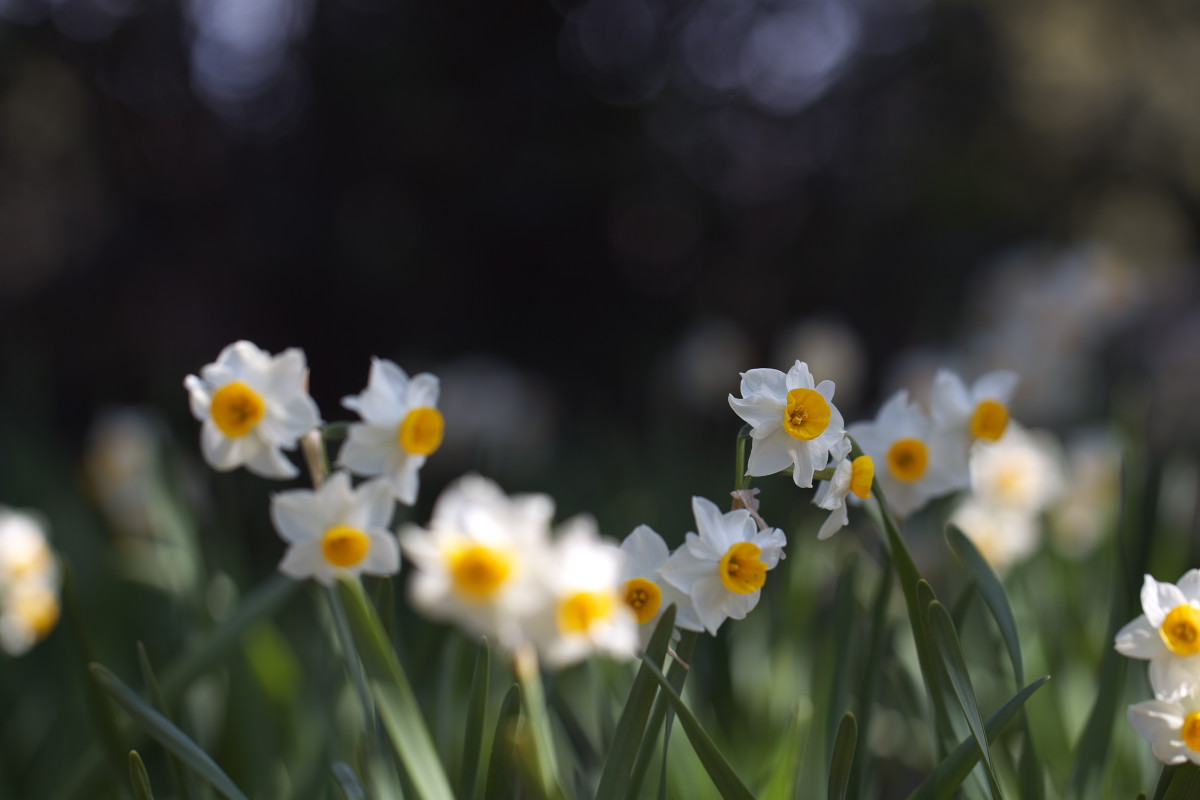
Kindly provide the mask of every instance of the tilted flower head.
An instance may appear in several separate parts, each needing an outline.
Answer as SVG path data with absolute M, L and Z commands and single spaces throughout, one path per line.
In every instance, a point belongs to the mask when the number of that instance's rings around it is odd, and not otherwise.
M 1151 575 L 1145 575 L 1140 597 L 1144 613 L 1122 628 L 1115 637 L 1115 649 L 1126 656 L 1150 661 L 1149 674 L 1151 685 L 1159 700 L 1177 700 L 1187 694 L 1200 676 L 1200 569 L 1191 569 L 1175 584 L 1156 581 Z
M 936 374 L 932 390 L 931 409 L 935 424 L 946 427 L 966 448 L 973 440 L 997 441 L 1004 435 L 1010 419 L 1009 405 L 1019 377 L 1011 371 L 995 371 L 980 376 L 969 390 L 957 374 L 942 368 Z
M 972 492 L 979 502 L 996 509 L 1032 515 L 1040 514 L 1055 500 L 1063 488 L 1064 471 L 1062 450 L 1056 439 L 1050 433 L 1029 431 L 1013 422 L 1002 437 L 994 442 L 981 442 L 972 448 L 969 459 Z
M 1180 764 L 1187 761 L 1200 765 L 1200 698 L 1192 691 L 1174 700 L 1155 699 L 1131 705 L 1128 710 L 1128 718 L 1139 735 L 1150 743 L 1154 756 L 1165 764 Z
M 508 496 L 492 481 L 477 475 L 467 475 L 445 488 L 434 506 L 428 530 L 410 524 L 401 533 L 401 546 L 416 569 L 409 586 L 414 606 L 432 618 L 455 622 L 475 634 L 491 637 L 505 648 L 513 649 L 526 639 L 522 620 L 548 601 L 538 575 L 549 555 L 550 524 L 555 505 L 547 495 L 536 494 Z
M 21 655 L 51 632 L 60 617 L 59 589 L 61 580 L 57 562 L 50 547 L 44 525 L 37 516 L 0 507 L 0 649 L 13 656 Z
M 883 405 L 874 421 L 850 424 L 848 432 L 864 452 L 873 459 L 876 477 L 889 504 L 896 514 L 906 516 L 921 508 L 931 499 L 965 487 L 968 481 L 966 452 L 955 446 L 953 439 L 934 427 L 923 411 L 909 400 L 907 390 L 900 390 Z
M 835 387 L 833 382 L 826 380 L 816 385 L 806 363 L 799 361 L 786 373 L 768 368 L 753 369 L 741 374 L 741 398 L 729 397 L 730 406 L 741 418 L 752 426 L 751 435 L 753 442 L 745 474 L 755 476 L 771 475 L 792 466 L 795 485 L 810 488 L 814 471 L 824 467 L 832 450 L 843 437 L 843 416 L 832 403 Z
M 638 525 L 623 542 L 619 548 L 625 557 L 619 578 L 624 603 L 636 614 L 642 648 L 646 646 L 663 612 L 671 603 L 676 605 L 675 627 L 696 631 L 703 630 L 690 598 L 684 593 L 661 579 L 656 573 L 669 557 L 669 550 L 663 538 L 647 525 Z
M 633 658 L 638 644 L 638 624 L 634 611 L 623 602 L 618 581 L 624 556 L 616 545 L 600 539 L 593 519 L 579 515 L 562 524 L 549 558 L 543 564 L 539 574 L 550 600 L 526 622 L 529 636 L 549 665 L 564 666 L 578 661 L 597 651 L 619 658 Z
M 818 531 L 818 539 L 823 540 L 832 536 L 848 523 L 847 498 L 852 493 L 861 500 L 869 497 L 874 477 L 874 462 L 870 456 L 862 455 L 850 460 L 851 443 L 848 438 L 843 438 L 831 459 L 835 472 L 829 481 L 820 483 L 812 501 L 819 507 L 831 511 L 830 515 Z
M 660 578 L 691 597 L 699 622 L 714 636 L 725 618 L 742 619 L 757 605 L 768 571 L 774 568 L 783 556 L 782 549 L 786 544 L 786 537 L 780 529 L 772 528 L 760 531 L 748 509 L 737 509 L 723 514 L 714 503 L 695 496 L 692 502 L 698 533 L 689 532 L 683 545 L 675 551 L 659 570 Z
M 398 542 L 388 528 L 395 508 L 389 487 L 380 481 L 369 481 L 353 489 L 348 473 L 337 471 L 316 491 L 301 489 L 279 492 L 271 498 L 270 514 L 276 530 L 289 546 L 279 566 L 280 572 L 294 579 L 314 578 L 325 585 L 332 585 L 337 578 L 356 576 L 363 573 L 380 576 L 395 574 L 400 566 Z
M 297 476 L 300 471 L 282 454 L 281 449 L 294 449 L 300 437 L 321 422 L 317 406 L 306 391 L 307 371 L 303 350 L 292 348 L 274 357 L 247 341 L 239 341 L 221 350 L 216 362 L 202 367 L 199 377 L 189 374 L 183 383 L 189 393 L 191 412 L 202 423 L 201 444 L 204 457 L 215 470 L 228 471 L 244 465 L 252 472 L 267 478 L 285 479 Z
M 418 471 L 443 442 L 444 417 L 437 407 L 440 389 L 439 379 L 430 373 L 421 373 L 411 378 L 396 364 L 388 360 L 373 358 L 367 387 L 361 394 L 344 398 L 341 403 L 348 409 L 357 412 L 365 422 L 350 425 L 347 439 L 339 453 L 338 462 L 358 475 L 371 476 L 381 475 L 390 483 L 398 500 L 411 506 L 415 501 L 418 489 Z

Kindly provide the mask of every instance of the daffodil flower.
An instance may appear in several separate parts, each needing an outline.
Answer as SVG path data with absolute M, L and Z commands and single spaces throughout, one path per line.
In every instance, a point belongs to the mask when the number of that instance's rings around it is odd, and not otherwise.
M 813 472 L 824 467 L 831 451 L 843 437 L 843 417 L 832 402 L 835 389 L 834 382 L 826 380 L 816 385 L 806 363 L 799 361 L 786 373 L 768 368 L 753 369 L 741 374 L 741 399 L 729 394 L 729 402 L 735 413 L 751 426 L 752 447 L 745 474 L 753 476 L 772 475 L 792 466 L 795 485 L 805 488 L 812 487 Z
M 703 498 L 694 497 L 692 503 L 698 533 L 689 531 L 683 545 L 673 553 L 658 573 L 662 579 L 691 598 L 697 617 L 705 629 L 714 635 L 725 619 L 743 619 L 757 604 L 769 570 L 774 568 L 783 556 L 782 549 L 786 544 L 785 534 L 775 527 L 760 531 L 749 510 L 744 508 L 722 513 L 715 504 Z
M 1150 744 L 1154 756 L 1165 764 L 1173 765 L 1189 761 L 1200 766 L 1200 698 L 1190 691 L 1174 700 L 1155 699 L 1131 705 L 1128 709 L 1128 718 L 1138 734 Z
M 300 580 L 310 577 L 327 586 L 342 577 L 352 577 L 364 574 L 383 576 L 397 573 L 400 563 L 398 542 L 388 528 L 395 508 L 389 487 L 381 481 L 368 481 L 353 489 L 348 473 L 337 471 L 317 491 L 301 489 L 279 492 L 271 498 L 270 513 L 276 531 L 289 544 L 278 570 L 289 577 Z
M 359 414 L 364 422 L 352 424 L 338 457 L 339 464 L 359 475 L 385 477 L 399 502 L 411 505 L 415 502 L 418 490 L 418 472 L 427 460 L 442 444 L 445 420 L 437 407 L 440 389 L 439 379 L 430 373 L 422 373 L 410 378 L 404 370 L 391 361 L 375 358 L 371 364 L 367 388 L 358 395 L 345 397 L 342 401 L 343 406 Z
M 699 632 L 704 629 L 697 616 L 690 597 L 656 575 L 659 569 L 669 558 L 669 549 L 661 536 L 645 524 L 637 526 L 625 539 L 619 547 L 625 559 L 618 579 L 623 600 L 636 616 L 642 648 L 646 646 L 663 612 L 671 603 L 676 606 L 675 627 Z
M 36 515 L 0 507 L 0 649 L 12 656 L 22 655 L 51 632 L 59 619 L 61 611 L 59 592 L 61 580 L 58 564 L 49 544 L 44 522 Z
M 1000 370 L 981 375 L 968 390 L 958 374 L 946 369 L 939 369 L 934 380 L 931 399 L 932 417 L 935 423 L 952 431 L 964 448 L 975 440 L 995 442 L 1004 435 L 1010 420 L 1009 406 L 1019 378 L 1014 372 Z
M 817 506 L 831 512 L 829 516 L 818 531 L 818 539 L 823 540 L 832 536 L 848 523 L 847 499 L 851 493 L 861 499 L 869 498 L 874 476 L 874 462 L 870 456 L 862 455 L 850 460 L 851 442 L 844 437 L 835 452 L 833 474 L 829 481 L 821 483 L 812 500 Z
M 307 367 L 303 351 L 293 347 L 274 357 L 248 341 L 239 341 L 223 349 L 215 362 L 202 367 L 199 377 L 188 374 L 183 384 L 189 393 L 191 412 L 202 423 L 201 448 L 205 459 L 215 470 L 228 471 L 241 466 L 262 477 L 284 479 L 296 477 L 300 470 L 282 454 L 282 449 L 295 449 L 299 438 L 321 423 L 318 408 L 306 391 Z
M 1200 677 L 1200 569 L 1191 569 L 1175 584 L 1156 581 L 1151 575 L 1145 575 L 1140 597 L 1144 613 L 1122 628 L 1115 637 L 1115 649 L 1128 657 L 1150 661 L 1149 674 L 1151 685 L 1158 700 L 1175 701 L 1187 695 Z

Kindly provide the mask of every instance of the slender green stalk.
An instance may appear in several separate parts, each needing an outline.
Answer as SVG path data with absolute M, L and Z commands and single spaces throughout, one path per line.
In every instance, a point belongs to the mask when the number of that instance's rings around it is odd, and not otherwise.
M 736 442 L 736 465 L 734 487 L 738 490 L 749 488 L 749 477 L 746 473 L 746 444 L 750 439 L 750 432 L 752 429 L 750 425 L 743 425 L 738 434 Z
M 361 660 L 356 648 L 340 595 L 335 587 L 330 586 L 324 591 L 329 604 L 347 672 L 350 677 L 362 708 L 366 737 L 366 760 L 368 764 L 373 763 L 383 751 L 375 708 L 367 683 Z
M 531 646 L 523 646 L 514 653 L 514 670 L 521 688 L 521 696 L 528 721 L 528 731 L 531 739 L 527 757 L 543 798 L 559 798 L 565 796 L 558 778 L 558 766 L 536 651 Z

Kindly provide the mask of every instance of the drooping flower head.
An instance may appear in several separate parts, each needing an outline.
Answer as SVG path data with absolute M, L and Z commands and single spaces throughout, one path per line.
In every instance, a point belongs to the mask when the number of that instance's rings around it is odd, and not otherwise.
M 1173 700 L 1156 699 L 1131 705 L 1128 710 L 1128 718 L 1138 734 L 1150 744 L 1154 756 L 1167 765 L 1180 764 L 1187 761 L 1200 765 L 1200 697 L 1194 692 L 1189 692 Z
M 282 449 L 295 449 L 299 438 L 321 422 L 317 406 L 306 390 L 307 368 L 303 350 L 292 348 L 274 357 L 247 341 L 239 341 L 221 350 L 216 362 L 203 366 L 199 377 L 189 374 L 183 383 L 189 394 L 191 412 L 202 423 L 201 446 L 205 460 L 216 470 L 227 471 L 243 466 L 261 477 L 285 479 L 297 476 L 300 471 L 282 453 Z
M 966 452 L 955 446 L 953 439 L 934 426 L 922 410 L 908 399 L 907 390 L 900 390 L 885 402 L 874 421 L 859 422 L 851 425 L 848 431 L 866 455 L 872 457 L 876 477 L 891 507 L 896 514 L 906 516 L 921 508 L 931 499 L 965 487 L 968 481 Z
M 289 546 L 278 568 L 283 574 L 298 580 L 313 578 L 325 585 L 332 585 L 339 577 L 351 577 L 363 574 L 382 576 L 397 573 L 400 564 L 398 543 L 388 527 L 395 509 L 389 486 L 380 481 L 368 481 L 354 489 L 347 473 L 338 470 L 317 491 L 302 489 L 281 492 L 272 496 L 270 510 L 275 529 Z
M 61 607 L 59 597 L 61 578 L 57 561 L 50 547 L 44 524 L 37 516 L 0 507 L 0 649 L 13 656 L 22 655 L 51 632 L 60 617 Z
M 947 369 L 939 369 L 935 377 L 932 391 L 931 408 L 934 424 L 944 427 L 961 442 L 964 448 L 974 440 L 994 442 L 1002 438 L 1010 421 L 1009 405 L 1019 377 L 1011 371 L 996 371 L 981 375 L 969 390 L 957 374 Z
M 410 524 L 401 532 L 401 546 L 417 570 L 410 583 L 413 605 L 432 618 L 457 623 L 474 634 L 488 636 L 511 650 L 527 638 L 522 621 L 547 601 L 538 575 L 550 555 L 550 525 L 555 506 L 548 496 L 540 494 L 508 496 L 492 481 L 477 475 L 467 475 L 445 488 L 434 506 L 428 530 Z
M 1158 581 L 1146 574 L 1140 597 L 1144 613 L 1122 628 L 1115 637 L 1115 649 L 1128 657 L 1150 661 L 1149 674 L 1151 685 L 1158 700 L 1176 701 L 1190 692 L 1200 676 L 1200 569 L 1191 569 L 1175 584 Z
M 671 603 L 676 605 L 675 627 L 696 631 L 703 630 L 689 596 L 659 577 L 658 570 L 669 558 L 669 550 L 663 538 L 647 525 L 638 525 L 622 543 L 620 549 L 625 556 L 619 579 L 623 600 L 636 616 L 642 648 L 646 646 L 663 612 Z
M 400 502 L 411 505 L 415 502 L 418 489 L 418 472 L 425 462 L 442 444 L 445 420 L 437 407 L 440 389 L 439 379 L 430 373 L 422 373 L 410 378 L 404 370 L 391 361 L 373 358 L 366 388 L 361 394 L 344 398 L 341 404 L 360 415 L 364 422 L 352 424 L 338 457 L 339 463 L 359 475 L 385 477 Z
M 786 544 L 786 537 L 780 529 L 772 528 L 760 531 L 749 510 L 744 508 L 722 513 L 715 504 L 703 498 L 693 497 L 692 505 L 698 532 L 689 532 L 683 545 L 674 552 L 659 571 L 660 578 L 691 597 L 697 617 L 704 628 L 714 635 L 725 619 L 743 619 L 757 604 L 768 573 L 783 556 L 782 549 Z
M 752 426 L 751 435 L 753 442 L 745 474 L 753 476 L 771 475 L 792 466 L 794 483 L 800 487 L 811 487 L 813 472 L 824 467 L 831 451 L 842 438 L 844 421 L 840 412 L 832 403 L 835 387 L 831 380 L 816 384 L 805 362 L 798 361 L 787 373 L 767 368 L 752 369 L 741 374 L 741 398 L 729 397 L 729 402 L 735 413 Z
M 861 499 L 869 498 L 874 476 L 874 460 L 866 454 L 850 459 L 851 444 L 848 438 L 842 438 L 831 459 L 835 471 L 829 481 L 821 483 L 813 498 L 814 505 L 832 512 L 818 531 L 818 539 L 823 540 L 832 536 L 848 523 L 847 499 L 850 493 Z

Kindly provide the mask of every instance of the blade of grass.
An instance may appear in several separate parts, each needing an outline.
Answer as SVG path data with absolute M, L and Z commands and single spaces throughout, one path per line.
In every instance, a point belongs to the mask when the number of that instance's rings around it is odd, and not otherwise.
M 503 800 L 517 796 L 516 778 L 518 773 L 515 768 L 516 760 L 515 744 L 520 733 L 519 729 L 522 723 L 520 689 L 519 685 L 514 684 L 506 694 L 501 706 L 493 740 L 483 795 L 484 800 Z
M 1170 783 L 1163 795 L 1162 800 L 1192 800 L 1200 796 L 1200 767 L 1190 762 L 1185 762 L 1177 766 Z
M 143 643 L 140 640 L 137 644 L 138 657 L 143 679 L 152 704 L 164 717 L 170 719 L 170 713 L 164 698 Z M 168 764 L 177 797 L 181 800 L 190 800 L 190 792 L 188 788 L 187 773 L 181 762 L 169 749 L 167 753 Z
M 852 770 L 858 732 L 856 719 L 851 712 L 846 712 L 842 717 L 833 746 L 829 774 L 827 800 L 846 800 L 850 774 Z
M 1153 800 L 1162 800 L 1171 782 L 1178 767 L 1174 765 L 1164 765 L 1160 773 L 1159 779 L 1153 796 Z
M 136 800 L 154 800 L 150 780 L 143 762 L 137 750 L 131 750 L 128 755 L 128 760 L 130 780 Z
M 109 670 L 102 665 L 94 663 L 88 666 L 95 680 L 148 734 L 190 766 L 197 774 L 230 800 L 247 800 L 247 798 L 211 757 L 177 727 L 153 708 Z
M 879 580 L 872 606 L 872 618 L 870 640 L 856 697 L 857 719 L 862 720 L 858 727 L 858 739 L 855 751 L 861 754 L 859 760 L 860 768 L 851 773 L 847 796 L 852 800 L 859 800 L 863 789 L 863 779 L 870 756 L 866 741 L 874 704 L 874 700 L 882 660 L 881 653 L 884 640 L 890 627 L 886 622 L 886 611 L 892 588 L 893 574 L 889 556 L 884 552 Z
M 490 650 L 486 637 L 481 641 L 475 662 L 471 683 L 467 712 L 459 797 L 469 800 L 474 796 L 480 763 L 484 725 L 489 687 L 490 667 Z
M 1015 620 L 1008 598 L 999 579 L 975 546 L 956 526 L 948 525 L 945 536 L 951 550 L 967 570 L 998 627 L 1007 650 L 1013 669 L 1017 687 L 1025 684 L 1022 655 Z
M 349 764 L 340 761 L 333 764 L 332 771 L 335 781 L 347 800 L 367 800 L 366 795 L 356 774 Z
M 629 797 L 637 796 L 657 746 L 658 734 L 665 722 L 667 730 L 664 736 L 663 761 L 664 767 L 666 763 L 666 744 L 669 740 L 670 724 L 673 715 L 669 715 L 669 703 L 661 691 L 655 700 L 654 704 L 631 776 L 629 787 Z M 675 655 L 668 669 L 668 680 L 675 692 L 681 692 L 689 670 L 686 665 L 690 662 L 698 639 L 698 633 L 691 631 L 683 630 L 675 647 Z

